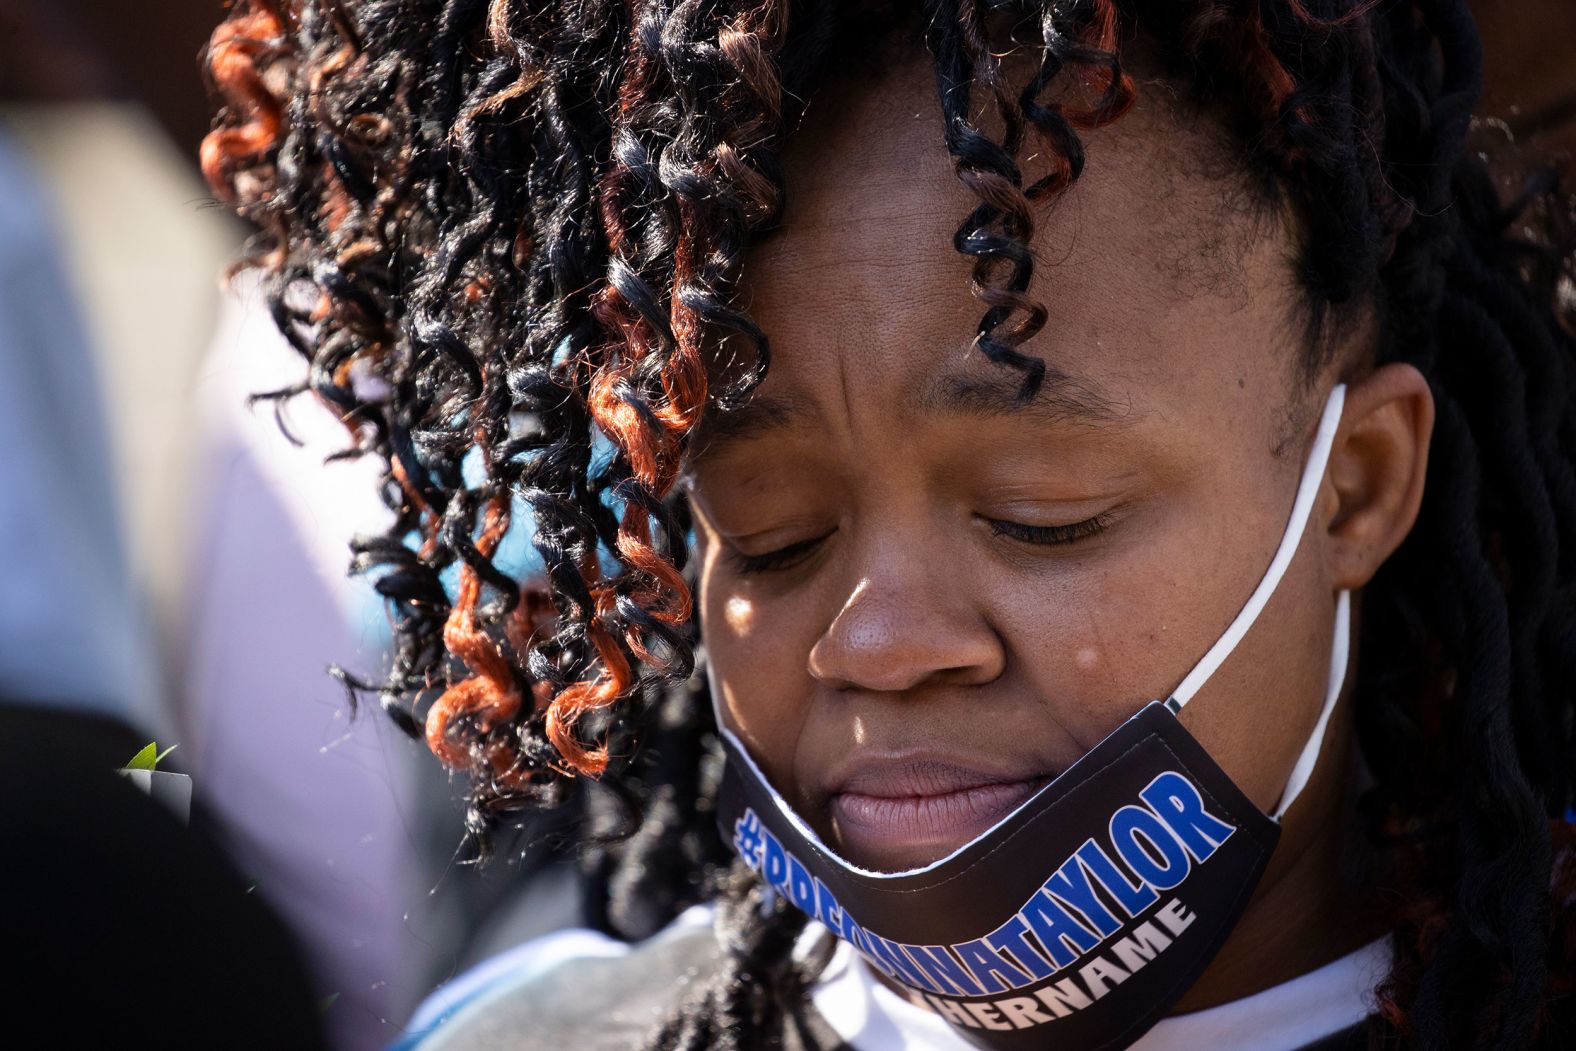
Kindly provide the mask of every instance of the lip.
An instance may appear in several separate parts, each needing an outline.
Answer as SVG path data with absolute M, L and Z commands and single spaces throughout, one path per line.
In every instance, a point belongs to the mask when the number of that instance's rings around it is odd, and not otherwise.
M 850 757 L 845 775 L 831 779 L 835 786 L 828 794 L 829 809 L 840 846 L 853 860 L 889 869 L 915 867 L 934 861 L 981 834 L 1017 808 L 1053 778 L 1042 771 L 1008 770 L 935 756 Z

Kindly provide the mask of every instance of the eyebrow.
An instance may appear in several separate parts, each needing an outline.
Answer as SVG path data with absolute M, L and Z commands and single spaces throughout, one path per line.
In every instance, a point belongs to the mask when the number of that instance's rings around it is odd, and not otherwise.
M 812 411 L 802 401 L 784 396 L 756 394 L 737 407 L 727 410 L 707 411 L 691 439 L 691 456 L 698 457 L 728 445 L 745 442 L 789 427 L 810 417 Z
M 956 417 L 981 420 L 1015 417 L 1043 425 L 1071 423 L 1096 426 L 1112 426 L 1130 422 L 1136 417 L 1130 406 L 1119 403 L 1096 385 L 1052 367 L 1046 369 L 1043 381 L 1033 398 L 1022 397 L 1022 374 L 996 365 L 988 376 L 946 371 L 933 374 L 904 397 L 902 411 L 909 416 Z M 803 422 L 815 414 L 803 400 L 784 395 L 757 395 L 735 409 L 707 414 L 692 440 L 692 455 L 697 457 L 731 445 L 759 438 Z
M 907 409 L 916 415 L 954 416 L 982 420 L 1003 417 L 1018 417 L 1046 425 L 1068 423 L 1108 426 L 1130 421 L 1134 416 L 1130 406 L 1122 405 L 1090 381 L 1083 380 L 1047 364 L 1042 382 L 1033 397 L 1022 397 L 1023 375 L 997 365 L 986 375 L 951 372 L 936 373 L 916 388 L 907 400 Z

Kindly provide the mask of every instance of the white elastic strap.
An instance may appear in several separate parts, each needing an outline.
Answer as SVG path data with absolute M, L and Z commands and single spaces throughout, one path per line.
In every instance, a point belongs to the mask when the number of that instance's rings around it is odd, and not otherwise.
M 1178 712 L 1230 655 L 1254 623 L 1271 596 L 1296 553 L 1323 479 L 1344 403 L 1345 385 L 1339 383 L 1331 391 L 1303 474 L 1285 533 L 1265 574 L 1232 623 L 1171 694 L 1168 707 Z
M 1319 756 L 1329 720 L 1344 685 L 1348 662 L 1350 633 L 1350 592 L 1342 590 L 1338 595 L 1326 699 L 1314 729 L 1292 770 L 1278 806 L 1271 816 L 1278 822 L 1287 811 L 1311 778 Z

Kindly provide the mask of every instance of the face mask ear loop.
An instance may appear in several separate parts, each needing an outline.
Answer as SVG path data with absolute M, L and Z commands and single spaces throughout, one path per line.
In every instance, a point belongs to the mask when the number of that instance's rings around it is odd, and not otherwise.
M 1350 592 L 1343 590 L 1338 595 L 1336 616 L 1326 699 L 1314 729 L 1292 770 L 1278 806 L 1271 816 L 1278 823 L 1311 778 L 1319 756 L 1329 720 L 1344 685 L 1347 672 L 1350 640 Z
M 1285 533 L 1266 572 L 1232 623 L 1171 694 L 1166 706 L 1175 713 L 1179 712 L 1230 655 L 1254 623 L 1277 586 L 1296 553 L 1323 479 L 1344 404 L 1345 385 L 1340 383 L 1331 390 L 1299 487 Z

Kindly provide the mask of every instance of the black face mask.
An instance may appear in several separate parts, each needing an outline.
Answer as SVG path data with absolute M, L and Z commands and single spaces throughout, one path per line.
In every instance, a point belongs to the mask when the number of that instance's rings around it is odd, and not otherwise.
M 898 982 L 975 1045 L 995 1049 L 1111 1049 L 1127 1047 L 1164 1016 L 1207 967 L 1240 917 L 1274 850 L 1282 816 L 1310 777 L 1345 677 L 1349 640 L 1349 595 L 1339 594 L 1327 700 L 1273 816 L 1266 816 L 1243 794 L 1177 718 L 1177 713 L 1229 655 L 1256 619 L 1295 554 L 1322 480 L 1344 400 L 1343 386 L 1330 394 L 1283 539 L 1264 577 L 1232 624 L 1165 702 L 1151 702 L 1025 803 L 982 835 L 932 864 L 896 874 L 867 871 L 835 855 L 770 785 L 738 739 L 723 731 L 727 762 L 718 808 L 722 832 L 769 887 L 854 946 L 869 964 Z

